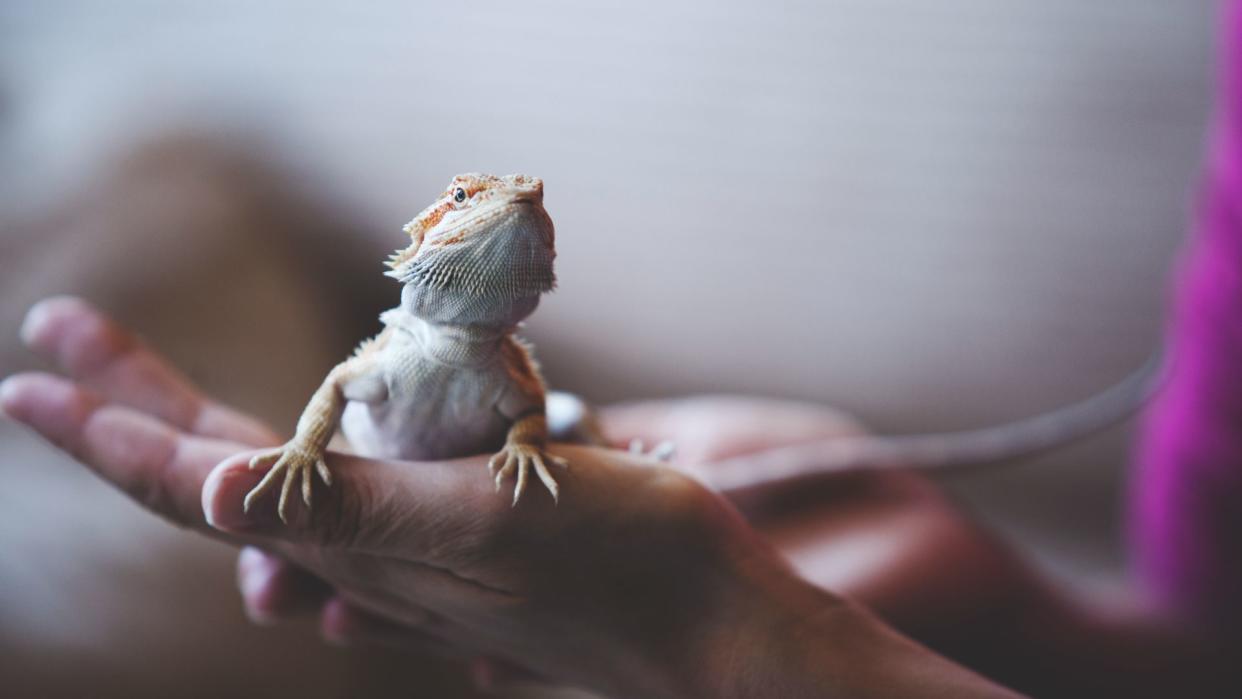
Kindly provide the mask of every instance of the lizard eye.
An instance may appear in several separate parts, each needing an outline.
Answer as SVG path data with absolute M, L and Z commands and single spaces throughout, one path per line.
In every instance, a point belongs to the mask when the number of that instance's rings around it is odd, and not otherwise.
M 454 191 L 453 198 L 455 202 L 459 203 L 464 202 L 467 198 L 467 194 L 463 188 L 459 187 Z

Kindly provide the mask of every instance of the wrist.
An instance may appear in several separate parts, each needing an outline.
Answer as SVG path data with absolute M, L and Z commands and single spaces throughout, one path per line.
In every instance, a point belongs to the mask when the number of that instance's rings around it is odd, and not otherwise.
M 782 566 L 740 587 L 733 611 L 723 614 L 724 624 L 715 624 L 710 636 L 703 639 L 702 648 L 682 696 L 733 699 L 824 697 L 952 696 L 961 697 L 1010 697 L 1014 695 L 895 632 L 867 610 L 811 584 Z
M 848 634 L 844 630 L 860 613 L 853 605 L 805 582 L 789 571 L 781 571 L 782 575 L 766 575 L 764 580 L 742 582 L 722 604 L 727 604 L 700 634 L 699 649 L 686 682 L 684 696 L 723 699 L 767 697 L 823 696 L 833 659 L 839 656 L 837 645 Z

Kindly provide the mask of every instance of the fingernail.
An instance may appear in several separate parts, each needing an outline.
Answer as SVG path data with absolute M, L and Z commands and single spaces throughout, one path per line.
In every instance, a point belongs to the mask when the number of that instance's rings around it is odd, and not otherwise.
M 322 638 L 329 644 L 340 647 L 350 646 L 350 637 L 354 626 L 347 605 L 341 597 L 332 597 L 325 602 L 321 608 L 320 629 Z
M 239 554 L 238 567 L 240 573 L 244 575 L 264 564 L 268 560 L 269 556 L 260 549 L 253 546 L 244 546 Z
M 249 561 L 242 572 L 239 584 L 242 593 L 247 599 L 259 594 L 273 576 L 273 566 L 267 564 L 267 561 L 257 556 L 255 560 Z
M 37 345 L 46 333 L 49 322 L 55 317 L 57 310 L 66 310 L 76 307 L 81 308 L 86 304 L 78 297 L 63 295 L 46 298 L 33 304 L 24 317 L 19 333 L 20 338 L 25 345 L 34 349 L 38 349 Z
M 31 408 L 32 398 L 38 395 L 31 388 L 38 388 L 39 376 L 27 374 L 20 374 L 7 377 L 0 383 L 0 413 L 6 418 L 18 422 L 29 424 L 31 417 Z
M 16 400 L 17 390 L 16 384 L 11 377 L 9 377 L 0 382 L 0 416 L 12 420 L 16 419 L 9 409 L 9 404 Z
M 20 327 L 19 336 L 23 344 L 28 347 L 34 345 L 37 338 L 48 316 L 49 300 L 44 300 L 33 305 L 27 312 Z
M 255 624 L 267 626 L 276 623 L 278 617 L 266 608 L 265 601 L 269 595 L 267 589 L 271 584 L 275 571 L 272 561 L 259 551 L 254 549 L 245 549 L 239 562 L 240 575 L 238 583 L 246 616 Z

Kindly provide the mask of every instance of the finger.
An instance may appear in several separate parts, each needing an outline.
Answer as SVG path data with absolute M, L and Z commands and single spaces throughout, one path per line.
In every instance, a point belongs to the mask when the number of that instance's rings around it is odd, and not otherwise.
M 674 419 L 682 402 L 673 400 L 646 401 L 609 405 L 599 409 L 599 416 L 610 442 L 613 446 L 633 449 L 636 441 L 639 445 L 677 438 L 677 423 Z
M 244 509 L 245 498 L 267 474 L 248 468 L 249 454 L 230 455 L 211 472 L 203 486 L 201 507 L 212 526 L 225 531 L 332 549 L 346 550 L 427 562 L 445 550 L 460 549 L 449 544 L 466 533 L 479 531 L 479 522 L 502 515 L 505 508 L 490 491 L 488 481 L 469 466 L 483 467 L 482 456 L 468 461 L 418 463 L 375 460 L 328 452 L 325 456 L 334 475 L 332 484 L 314 495 L 314 509 L 288 507 L 288 523 L 282 523 L 272 498 L 263 498 Z
M 26 373 L 7 378 L 0 387 L 0 407 L 14 419 L 27 425 L 150 509 L 182 525 L 207 528 L 199 500 L 203 483 L 215 463 L 244 447 L 233 443 L 184 434 L 146 413 L 124 406 L 108 403 L 95 393 L 61 377 L 39 373 Z
M 257 624 L 270 624 L 281 619 L 312 612 L 317 612 L 327 600 L 335 594 L 332 586 L 316 576 L 278 556 L 272 555 L 254 547 L 244 547 L 238 557 L 237 570 L 237 581 L 247 616 Z
M 55 362 L 67 373 L 111 401 L 147 412 L 176 427 L 201 436 L 216 437 L 254 446 L 277 443 L 280 439 L 273 431 L 252 418 L 206 399 L 187 378 L 133 335 L 85 302 L 74 297 L 53 297 L 35 304 L 28 312 L 21 328 L 21 338 L 31 349 Z
M 295 483 L 298 472 L 292 469 L 286 469 L 278 503 L 278 513 L 282 522 L 288 523 L 289 501 L 290 494 L 292 487 Z
M 711 472 L 713 462 L 755 453 L 772 448 L 832 438 L 865 434 L 860 425 L 844 414 L 825 406 L 798 402 L 722 396 L 702 396 L 683 399 L 622 404 L 601 409 L 600 415 L 609 435 L 625 442 L 637 438 L 648 444 L 670 443 L 676 448 L 674 454 L 667 454 L 667 448 L 656 447 L 661 456 L 668 455 L 686 471 L 702 476 Z

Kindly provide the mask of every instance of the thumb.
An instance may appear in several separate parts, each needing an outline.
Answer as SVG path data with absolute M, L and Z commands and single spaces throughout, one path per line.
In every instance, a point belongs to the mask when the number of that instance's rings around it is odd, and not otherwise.
M 226 458 L 207 475 L 202 492 L 202 508 L 208 524 L 221 531 L 338 549 L 424 560 L 470 526 L 482 510 L 501 509 L 504 503 L 489 489 L 485 462 L 481 457 L 455 462 L 419 463 L 368 459 L 329 452 L 324 455 L 333 476 L 331 487 L 315 480 L 310 509 L 297 497 L 286 525 L 277 515 L 276 492 L 261 498 L 247 511 L 243 505 L 246 496 L 264 476 L 266 468 L 251 469 L 249 460 L 258 452 L 246 452 Z

